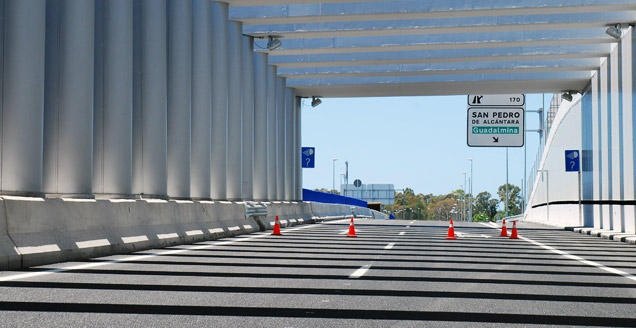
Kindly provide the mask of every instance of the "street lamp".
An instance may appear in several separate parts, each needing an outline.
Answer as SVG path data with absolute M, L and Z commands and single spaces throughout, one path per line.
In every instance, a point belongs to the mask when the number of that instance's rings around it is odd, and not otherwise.
M 469 204 L 468 209 L 468 221 L 472 223 L 472 207 L 473 187 L 473 159 L 471 158 L 466 159 L 471 162 L 470 163 L 470 168 L 469 189 L 469 193 L 468 200 Z
M 332 190 L 335 190 L 335 164 L 338 159 L 332 159 Z

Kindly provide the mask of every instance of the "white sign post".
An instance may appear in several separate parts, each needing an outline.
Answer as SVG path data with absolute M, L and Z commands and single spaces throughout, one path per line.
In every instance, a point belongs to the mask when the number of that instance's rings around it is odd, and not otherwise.
M 468 101 L 469 105 L 468 109 L 467 126 L 467 144 L 471 147 L 521 147 L 524 145 L 525 127 L 524 115 L 525 95 L 521 94 L 512 94 L 508 95 L 468 95 Z

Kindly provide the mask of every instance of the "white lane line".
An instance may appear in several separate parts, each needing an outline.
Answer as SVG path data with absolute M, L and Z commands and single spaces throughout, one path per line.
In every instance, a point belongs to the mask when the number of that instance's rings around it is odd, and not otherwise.
M 633 281 L 636 281 L 636 276 L 630 274 L 624 271 L 609 267 L 606 266 L 597 262 L 591 261 L 576 255 L 571 254 L 567 252 L 557 249 L 553 247 L 531 239 L 523 236 L 519 236 L 519 238 L 530 243 L 552 252 L 560 255 L 566 258 L 580 262 L 580 263 L 595 267 L 610 273 L 622 276 Z M 482 224 L 488 226 L 487 224 L 481 223 Z M 497 228 L 495 223 L 496 226 L 492 228 Z
M 202 250 L 211 248 L 218 246 L 228 245 L 245 241 L 262 238 L 270 236 L 270 233 L 261 233 L 263 234 L 252 235 L 248 237 L 241 237 L 225 241 L 216 242 L 211 244 L 206 244 L 177 249 L 173 250 L 161 251 L 155 253 L 140 255 L 128 256 L 123 258 L 102 262 L 97 262 L 68 266 L 69 267 L 58 268 L 37 272 L 31 272 L 0 277 L 0 282 L 5 281 L 12 281 L 22 279 L 34 278 L 67 271 L 87 269 L 95 268 L 113 264 L 122 263 L 147 259 L 159 256 L 178 254 L 195 250 Z M 287 229 L 285 231 L 293 231 L 305 229 L 318 226 L 319 225 L 308 225 Z
M 405 232 L 400 232 L 399 235 L 401 236 L 405 235 Z
M 365 265 L 355 271 L 350 275 L 349 276 L 350 279 L 356 279 L 361 277 L 367 273 L 371 267 L 370 263 L 369 265 Z
M 571 259 L 590 266 L 596 267 L 607 272 L 622 276 L 633 281 L 636 281 L 636 277 L 624 271 L 609 267 L 593 261 L 587 260 L 579 256 L 575 255 L 569 253 L 541 243 L 525 237 L 519 235 L 519 238 L 528 242 L 557 254 L 561 255 L 569 259 Z
M 388 250 L 393 248 L 395 245 L 395 243 L 391 243 L 387 244 L 384 248 L 384 249 Z

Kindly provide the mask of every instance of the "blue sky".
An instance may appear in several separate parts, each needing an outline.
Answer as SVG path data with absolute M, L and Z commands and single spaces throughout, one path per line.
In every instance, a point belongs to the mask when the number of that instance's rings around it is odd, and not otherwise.
M 505 148 L 482 148 L 468 147 L 466 143 L 466 128 L 467 96 L 446 96 L 440 97 L 331 98 L 327 98 L 316 108 L 310 107 L 308 98 L 302 101 L 302 146 L 316 147 L 316 168 L 303 169 L 303 188 L 332 188 L 332 159 L 336 159 L 336 186 L 338 186 L 345 169 L 345 160 L 349 162 L 349 182 L 359 178 L 364 184 L 379 183 L 392 183 L 397 190 L 409 187 L 420 193 L 444 194 L 459 188 L 464 184 L 463 172 L 470 172 L 469 158 L 473 158 L 473 192 L 488 191 L 494 195 L 498 187 L 506 182 Z M 523 161 L 524 155 L 523 148 L 509 148 L 509 183 L 521 186 L 524 170 Z M 531 132 L 526 135 L 528 173 L 534 163 L 538 146 L 538 133 Z M 542 107 L 542 95 L 526 95 L 526 110 L 535 110 Z M 538 113 L 526 113 L 526 129 L 537 129 L 539 122 Z M 545 94 L 545 101 L 548 108 L 551 95 Z

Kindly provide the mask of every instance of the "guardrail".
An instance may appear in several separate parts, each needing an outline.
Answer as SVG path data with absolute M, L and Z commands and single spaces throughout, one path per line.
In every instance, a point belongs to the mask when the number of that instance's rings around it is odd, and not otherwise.
M 523 214 L 517 214 L 519 215 L 505 217 L 504 219 L 509 222 L 516 221 L 521 221 L 525 220 L 525 215 Z M 496 222 L 500 222 L 503 220 L 499 220 Z

